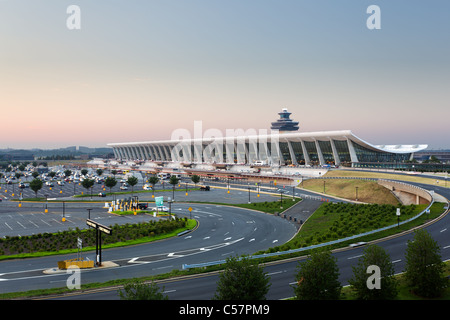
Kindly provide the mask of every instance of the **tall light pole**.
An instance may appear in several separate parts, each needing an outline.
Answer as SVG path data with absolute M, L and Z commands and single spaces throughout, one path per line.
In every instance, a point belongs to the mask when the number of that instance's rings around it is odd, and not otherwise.
M 45 212 L 46 213 L 48 213 L 48 194 L 45 194 L 46 199 Z

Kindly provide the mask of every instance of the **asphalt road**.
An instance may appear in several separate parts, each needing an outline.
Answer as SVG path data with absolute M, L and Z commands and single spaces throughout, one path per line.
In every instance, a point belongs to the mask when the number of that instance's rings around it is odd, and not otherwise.
M 191 214 L 200 221 L 200 228 L 186 236 L 164 241 L 159 251 L 154 249 L 144 250 L 145 245 L 126 248 L 121 253 L 118 249 L 104 250 L 104 260 L 117 261 L 118 267 L 82 271 L 82 282 L 98 281 L 102 282 L 108 279 L 131 277 L 165 272 L 179 267 L 184 263 L 194 263 L 212 261 L 229 256 L 251 253 L 286 242 L 292 233 L 269 228 L 282 221 L 288 230 L 295 227 L 284 219 L 258 213 L 254 218 L 250 211 L 243 216 L 235 214 L 238 210 L 212 205 L 201 205 Z M 0 263 L 0 292 L 19 291 L 43 287 L 59 287 L 64 285 L 68 275 L 64 273 L 43 275 L 42 271 L 55 263 L 55 258 L 41 258 L 19 261 L 7 261 Z M 190 277 L 185 279 L 171 279 L 161 283 L 170 299 L 209 300 L 216 290 L 217 274 Z M 293 295 L 292 286 L 295 282 L 295 270 L 298 264 L 298 260 L 274 264 L 266 267 L 266 271 L 271 278 L 271 287 L 267 299 L 282 299 Z M 385 248 L 390 255 L 398 273 L 404 270 L 404 254 L 408 240 L 412 239 L 412 233 L 377 243 Z M 341 283 L 345 285 L 352 274 L 351 266 L 356 265 L 364 247 L 335 251 L 341 275 Z M 426 228 L 441 246 L 443 260 L 449 259 L 450 239 L 447 229 L 450 217 L 445 217 Z M 100 290 L 95 293 L 78 293 L 64 298 L 72 299 L 98 299 L 105 300 L 118 299 L 117 290 Z M 192 200 L 197 196 L 201 198 L 207 197 L 210 202 L 217 198 L 223 200 L 227 195 L 225 188 L 208 192 L 189 192 L 188 197 Z M 230 193 L 237 198 L 230 198 L 242 203 L 249 199 L 246 190 L 235 190 Z M 422 185 L 427 189 L 432 189 L 450 199 L 450 191 L 441 187 Z M 187 204 L 176 203 L 173 209 L 187 214 Z M 183 192 L 175 195 L 176 202 L 183 202 Z M 285 238 L 279 239 L 282 233 L 290 234 Z M 261 194 L 258 200 L 262 201 L 266 195 Z M 276 220 L 265 220 L 268 216 Z M 260 231 L 260 226 L 266 226 Z M 64 256 L 56 259 L 63 260 Z M 274 196 L 267 196 L 272 200 Z M 257 225 L 258 230 L 253 229 Z
M 206 262 L 219 259 L 253 253 L 287 241 L 294 235 L 297 229 L 295 225 L 284 219 L 255 211 L 224 206 L 197 204 L 173 204 L 173 211 L 183 215 L 192 215 L 199 223 L 198 229 L 186 235 L 148 244 L 102 250 L 102 261 L 112 261 L 116 267 L 82 270 L 82 283 L 103 282 L 119 278 L 139 277 L 164 273 L 174 269 L 181 269 L 183 264 Z M 67 279 L 67 273 L 43 273 L 57 267 L 57 261 L 73 258 L 77 255 L 72 254 L 67 256 L 56 256 L 33 259 L 2 261 L 0 265 L 0 292 L 23 291 L 40 288 L 62 287 Z M 95 261 L 95 252 L 83 253 L 83 257 Z M 190 214 L 187 209 L 190 205 L 193 209 Z
M 179 300 L 208 300 L 212 298 L 215 292 L 218 275 L 214 274 L 202 275 L 178 279 L 171 279 L 157 283 L 164 288 L 165 293 L 170 299 Z M 295 285 L 295 279 L 296 269 L 300 261 L 304 260 L 305 256 L 288 262 L 279 262 L 265 267 L 265 270 L 270 277 L 271 281 L 271 287 L 266 299 L 272 300 L 285 299 L 293 296 L 294 294 L 292 286 Z M 383 247 L 390 256 L 392 262 L 393 262 L 396 273 L 402 273 L 405 267 L 405 252 L 408 242 L 413 239 L 413 232 L 406 233 L 376 242 L 379 246 Z M 340 281 L 342 285 L 347 285 L 349 280 L 353 274 L 352 267 L 357 265 L 359 259 L 363 254 L 364 247 L 337 249 L 333 254 L 336 258 L 340 273 Z M 444 261 L 450 259 L 450 214 L 445 216 L 424 228 L 438 243 L 441 249 L 441 256 Z M 93 293 L 79 293 L 63 297 L 59 297 L 56 299 L 88 299 L 111 300 L 118 299 L 117 289 L 104 289 Z M 445 188 L 435 186 L 423 185 L 421 186 L 427 189 L 432 190 L 450 199 L 450 190 Z

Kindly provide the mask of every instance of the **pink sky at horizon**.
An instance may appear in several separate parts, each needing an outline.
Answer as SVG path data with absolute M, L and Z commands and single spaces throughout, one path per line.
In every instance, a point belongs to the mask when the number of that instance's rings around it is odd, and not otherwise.
M 264 0 L 257 3 L 234 1 L 209 1 L 195 0 L 196 6 L 177 1 L 159 2 L 149 1 L 141 5 L 127 6 L 126 2 L 78 1 L 82 14 L 82 30 L 69 31 L 65 24 L 68 1 L 50 2 L 45 6 L 29 0 L 20 1 L 0 0 L 0 37 L 2 41 L 0 83 L 0 148 L 36 148 L 47 149 L 72 146 L 106 147 L 106 143 L 161 140 L 169 140 L 173 131 L 179 128 L 193 130 L 194 121 L 203 121 L 203 129 L 270 129 L 270 123 L 278 118 L 277 112 L 286 107 L 300 124 L 300 131 L 351 130 L 354 134 L 372 144 L 427 144 L 434 149 L 450 149 L 450 107 L 450 42 L 442 40 L 450 33 L 450 20 L 444 18 L 446 9 L 419 4 L 408 6 L 383 0 L 377 1 L 383 12 L 383 28 L 372 33 L 365 26 L 366 6 L 356 1 L 338 5 L 332 1 L 322 1 L 322 6 L 315 2 L 286 0 L 281 4 Z M 422 21 L 417 26 L 410 21 Z

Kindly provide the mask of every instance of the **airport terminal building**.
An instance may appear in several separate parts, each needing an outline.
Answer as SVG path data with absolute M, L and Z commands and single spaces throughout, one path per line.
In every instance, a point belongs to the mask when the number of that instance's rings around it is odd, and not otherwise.
M 395 166 L 399 167 L 413 159 L 414 153 L 426 149 L 427 145 L 422 144 L 412 145 L 373 145 L 359 138 L 349 130 L 310 132 L 298 132 L 298 123 L 289 119 L 290 113 L 283 108 L 278 121 L 272 123 L 271 132 L 264 134 L 250 134 L 194 139 L 176 139 L 172 140 L 119 143 L 111 143 L 107 145 L 113 148 L 115 158 L 120 161 L 146 161 L 160 163 L 175 163 L 185 167 L 192 167 L 196 165 L 206 164 L 221 167 L 233 165 L 268 166 L 276 167 L 291 166 L 315 167 L 320 166 L 334 166 L 384 168 Z

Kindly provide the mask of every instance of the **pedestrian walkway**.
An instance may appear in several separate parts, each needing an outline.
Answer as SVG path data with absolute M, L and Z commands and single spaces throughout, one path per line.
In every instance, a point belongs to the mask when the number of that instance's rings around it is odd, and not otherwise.
M 303 199 L 303 200 L 294 205 L 278 215 L 291 221 L 296 222 L 299 226 L 303 224 L 320 206 L 323 202 L 322 201 L 307 199 Z M 290 199 L 285 201 L 291 201 Z

